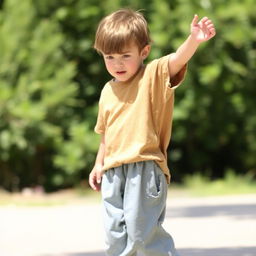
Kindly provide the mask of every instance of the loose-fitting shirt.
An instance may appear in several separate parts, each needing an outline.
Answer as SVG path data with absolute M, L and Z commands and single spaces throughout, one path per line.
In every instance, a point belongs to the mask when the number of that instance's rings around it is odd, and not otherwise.
M 154 160 L 160 167 L 166 176 L 168 181 L 170 180 L 170 172 L 167 163 L 167 148 L 169 144 L 171 136 L 175 89 L 182 82 L 186 69 L 185 65 L 176 76 L 170 82 L 168 62 L 170 55 L 155 60 L 142 67 L 134 77 L 128 82 L 117 82 L 112 80 L 107 83 L 102 90 L 99 102 L 99 110 L 95 132 L 101 134 L 105 134 L 105 153 L 103 170 L 107 170 L 127 163 L 150 160 Z

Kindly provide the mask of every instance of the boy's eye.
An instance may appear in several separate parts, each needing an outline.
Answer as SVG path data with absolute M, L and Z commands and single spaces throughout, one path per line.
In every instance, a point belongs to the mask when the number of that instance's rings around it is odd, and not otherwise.
M 104 57 L 108 60 L 112 60 L 114 57 L 109 55 Z
M 132 56 L 128 54 L 126 54 L 122 56 L 125 58 L 128 58 Z

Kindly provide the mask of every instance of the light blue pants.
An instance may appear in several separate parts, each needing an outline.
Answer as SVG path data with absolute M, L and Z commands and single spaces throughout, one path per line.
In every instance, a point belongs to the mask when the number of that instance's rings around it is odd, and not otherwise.
M 162 225 L 165 215 L 167 192 L 167 184 L 165 176 L 157 164 L 153 161 L 142 161 L 123 165 L 115 168 L 109 169 L 103 176 L 101 188 L 104 206 L 104 221 L 106 233 L 106 238 L 107 248 L 106 253 L 110 256 L 136 256 L 137 252 L 141 252 L 146 256 L 177 256 L 172 237 L 163 229 Z

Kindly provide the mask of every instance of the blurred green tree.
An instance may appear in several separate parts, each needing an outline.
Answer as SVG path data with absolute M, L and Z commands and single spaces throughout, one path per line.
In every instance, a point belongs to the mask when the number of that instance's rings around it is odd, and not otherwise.
M 256 34 L 255 27 L 254 0 L 237 1 L 203 0 L 197 1 L 169 0 L 105 0 L 46 0 L 42 1 L 30 0 L 5 0 L 0 2 L 0 186 L 10 190 L 38 184 L 45 186 L 48 190 L 77 185 L 82 179 L 86 178 L 93 164 L 99 138 L 93 131 L 97 113 L 97 104 L 101 90 L 106 81 L 110 78 L 106 71 L 101 57 L 92 49 L 95 31 L 98 23 L 103 16 L 121 7 L 129 7 L 142 10 L 148 21 L 153 41 L 152 51 L 148 61 L 173 51 L 182 43 L 189 33 L 189 25 L 196 12 L 200 17 L 207 16 L 212 18 L 216 26 L 217 34 L 215 38 L 201 46 L 189 65 L 188 73 L 184 84 L 176 90 L 173 133 L 169 153 L 169 163 L 174 180 L 182 180 L 185 174 L 199 172 L 214 177 L 222 177 L 226 171 L 231 169 L 241 173 L 250 171 L 255 172 L 256 166 L 256 102 L 254 98 L 256 94 L 255 79 L 256 57 Z
M 207 0 L 186 2 L 178 0 L 169 4 L 170 33 L 162 34 L 164 38 L 158 45 L 167 52 L 161 42 L 170 41 L 175 50 L 189 32 L 189 25 L 194 14 L 211 17 L 215 23 L 217 34 L 215 38 L 201 46 L 196 54 L 190 62 L 186 81 L 176 92 L 176 104 L 174 116 L 174 127 L 171 146 L 169 153 L 170 165 L 173 169 L 173 176 L 181 180 L 184 174 L 198 172 L 214 177 L 223 177 L 224 173 L 230 169 L 241 173 L 250 172 L 256 172 L 256 125 L 255 121 L 256 111 L 254 96 L 256 92 L 255 82 L 256 54 L 256 35 L 254 27 L 256 19 L 253 9 L 254 4 L 252 0 L 247 0 L 242 2 L 237 0 L 224 2 Z M 161 11 L 168 17 L 166 7 Z M 160 17 L 160 9 L 158 14 L 154 13 L 155 18 Z M 157 11 L 161 6 L 159 2 Z M 156 18 L 153 27 L 157 23 Z M 153 35 L 158 34 L 153 31 Z
M 74 177 L 80 176 L 76 171 L 86 166 L 87 162 L 84 156 L 87 152 L 90 156 L 92 146 L 88 141 L 94 137 L 88 129 L 86 122 L 80 122 L 79 118 L 75 111 L 81 104 L 78 98 L 78 86 L 73 80 L 76 74 L 75 63 L 68 60 L 62 50 L 65 39 L 58 24 L 54 19 L 38 18 L 32 1 L 28 0 L 20 2 L 16 0 L 7 0 L 4 5 L 3 10 L 0 15 L 0 141 L 0 175 L 1 185 L 10 190 L 38 184 L 48 187 L 74 185 Z M 74 131 L 80 131 L 83 124 L 85 133 L 90 139 L 85 140 L 85 134 L 78 133 L 74 135 Z M 78 147 L 79 153 L 72 157 L 67 157 L 67 153 L 74 153 Z M 66 157 L 65 166 L 62 159 Z M 83 158 L 83 166 L 79 160 Z

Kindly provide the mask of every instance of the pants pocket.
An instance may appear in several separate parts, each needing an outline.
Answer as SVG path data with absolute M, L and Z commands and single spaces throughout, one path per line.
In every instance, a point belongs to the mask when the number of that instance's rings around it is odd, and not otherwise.
M 154 161 L 150 169 L 148 170 L 144 170 L 147 172 L 146 177 L 147 181 L 146 182 L 146 193 L 147 197 L 152 198 L 158 198 L 164 193 L 166 184 L 166 180 L 165 176 L 162 171 L 157 165 Z

